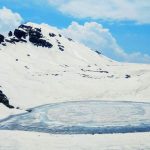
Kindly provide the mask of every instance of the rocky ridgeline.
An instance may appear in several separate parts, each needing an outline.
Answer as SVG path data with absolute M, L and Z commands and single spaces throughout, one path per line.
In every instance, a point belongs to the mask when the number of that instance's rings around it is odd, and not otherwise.
M 16 28 L 13 33 L 11 30 L 8 34 L 8 38 L 6 38 L 2 35 L 0 33 L 0 44 L 4 46 L 8 45 L 6 44 L 8 43 L 15 44 L 19 42 L 22 42 L 27 43 L 27 37 L 29 37 L 29 40 L 33 45 L 38 46 L 50 48 L 54 46 L 50 43 L 50 42 L 43 38 L 45 37 L 43 35 L 40 28 L 34 28 L 30 26 L 24 25 L 20 25 L 17 30 Z M 51 33 L 50 32 L 50 37 L 54 37 L 55 34 Z

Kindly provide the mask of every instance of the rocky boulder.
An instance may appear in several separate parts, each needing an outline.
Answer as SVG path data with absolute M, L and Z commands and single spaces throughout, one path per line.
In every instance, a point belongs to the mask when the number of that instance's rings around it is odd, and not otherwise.
M 3 40 L 5 39 L 3 35 L 0 34 L 0 44 L 5 41 Z

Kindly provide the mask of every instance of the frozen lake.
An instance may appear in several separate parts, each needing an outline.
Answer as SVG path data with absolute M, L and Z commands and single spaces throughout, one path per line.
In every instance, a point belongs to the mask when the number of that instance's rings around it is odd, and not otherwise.
M 93 134 L 114 133 L 118 133 L 141 132 L 146 132 L 150 131 L 150 104 L 148 103 L 119 102 L 89 101 L 84 102 L 70 102 L 51 104 L 40 106 L 32 109 L 32 112 L 18 115 L 14 116 L 10 116 L 10 117 L 0 122 L 0 129 L 15 130 L 34 131 L 45 132 L 55 134 Z

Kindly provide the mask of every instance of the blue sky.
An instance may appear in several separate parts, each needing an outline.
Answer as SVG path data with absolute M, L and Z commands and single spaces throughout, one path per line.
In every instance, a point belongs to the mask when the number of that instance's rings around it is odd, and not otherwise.
M 20 15 L 24 22 L 46 23 L 61 29 L 67 29 L 70 25 L 72 30 L 74 29 L 71 25 L 73 21 L 79 24 L 74 24 L 79 27 L 78 29 L 86 23 L 95 22 L 98 24 L 102 25 L 101 30 L 99 36 L 101 36 L 102 29 L 109 29 L 109 34 L 108 31 L 106 35 L 114 39 L 118 47 L 127 55 L 125 59 L 123 56 L 117 57 L 111 53 L 106 52 L 106 56 L 108 53 L 108 57 L 121 61 L 136 62 L 146 63 L 150 63 L 149 57 L 150 55 L 150 10 L 149 12 L 150 6 L 150 2 L 143 0 L 143 3 L 137 0 L 133 0 L 132 3 L 126 2 L 129 0 L 119 0 L 123 3 L 119 3 L 115 0 L 108 0 L 109 3 L 104 2 L 104 0 L 83 0 L 78 2 L 78 0 L 74 1 L 70 0 L 26 0 L 22 1 L 18 0 L 0 0 L 0 10 L 4 7 L 11 10 L 13 14 L 16 12 Z M 89 45 L 86 46 L 91 46 L 91 48 L 96 49 L 104 49 L 103 52 L 105 54 L 105 49 L 108 49 L 107 45 L 102 47 L 98 44 L 94 45 L 93 44 Z M 78 40 L 86 44 L 88 40 L 75 37 L 75 40 Z M 75 36 L 74 32 L 77 31 L 71 31 L 72 34 L 66 33 L 70 36 Z M 102 6 L 100 5 L 103 4 L 103 8 L 97 8 L 96 5 Z M 90 30 L 88 29 L 88 33 L 94 25 L 90 26 Z M 131 59 L 127 59 L 128 55 L 130 57 L 131 53 Z M 110 14 L 106 11 L 110 9 Z M 79 7 L 77 6 L 81 6 L 81 10 Z M 84 10 L 82 9 L 84 5 Z M 142 15 L 144 17 L 139 17 Z M 108 4 L 110 5 L 108 8 Z M 136 55 L 138 52 L 138 56 Z M 118 9 L 116 10 L 112 9 Z M 98 37 L 97 40 L 98 43 Z

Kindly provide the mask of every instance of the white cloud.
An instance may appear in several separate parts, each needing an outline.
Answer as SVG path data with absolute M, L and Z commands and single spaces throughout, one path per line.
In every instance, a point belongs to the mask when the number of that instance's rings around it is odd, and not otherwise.
M 49 2 L 51 5 L 55 5 L 61 12 L 71 15 L 78 18 L 84 18 L 89 17 L 95 19 L 114 20 L 126 20 L 135 21 L 139 23 L 150 23 L 150 1 L 148 0 L 49 0 Z
M 17 13 L 10 11 L 12 10 L 5 8 L 7 7 L 2 7 L 4 8 L 0 9 L 0 33 L 2 34 L 6 34 L 8 31 L 13 29 L 19 25 L 20 25 L 20 24 L 23 20 L 21 16 Z
M 85 25 L 80 25 L 76 22 L 73 22 L 67 29 L 63 29 L 62 32 L 65 36 L 70 37 L 75 40 L 79 42 L 83 43 L 89 47 L 95 50 L 97 50 L 101 52 L 105 55 L 113 59 L 121 61 L 131 62 L 150 63 L 150 56 L 145 54 L 141 54 L 140 52 L 131 53 L 129 54 L 124 51 L 118 44 L 116 40 L 111 34 L 108 29 L 103 28 L 103 26 L 102 25 L 95 22 L 87 23 L 83 24 Z

